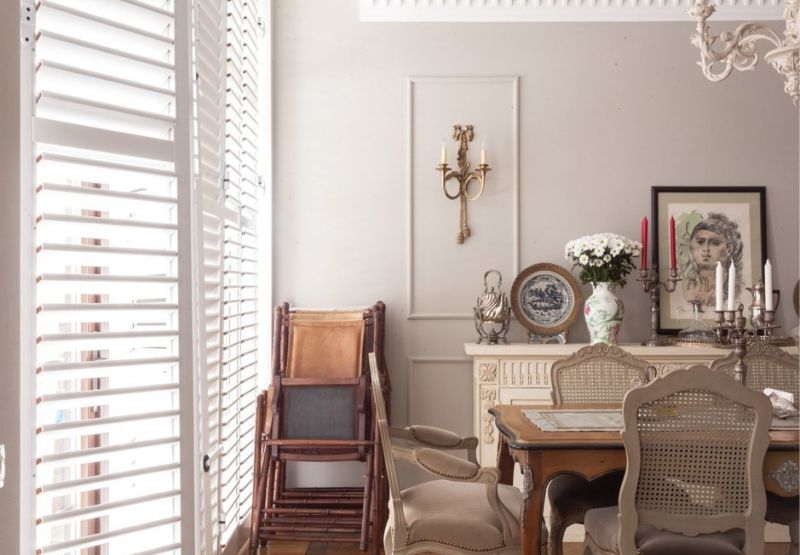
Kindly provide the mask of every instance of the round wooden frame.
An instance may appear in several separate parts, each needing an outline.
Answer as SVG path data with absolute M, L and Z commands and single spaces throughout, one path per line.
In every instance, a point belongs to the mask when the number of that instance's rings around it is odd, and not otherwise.
M 513 283 L 511 290 L 511 304 L 514 315 L 521 324 L 532 333 L 545 336 L 557 335 L 568 330 L 575 321 L 582 307 L 583 299 L 578 283 L 568 270 L 558 265 L 549 263 L 539 263 L 528 267 L 518 274 Z M 572 310 L 563 322 L 557 326 L 549 327 L 539 325 L 535 322 L 530 320 L 523 310 L 520 304 L 519 294 L 524 284 L 536 274 L 545 271 L 559 275 L 572 291 L 574 302 Z

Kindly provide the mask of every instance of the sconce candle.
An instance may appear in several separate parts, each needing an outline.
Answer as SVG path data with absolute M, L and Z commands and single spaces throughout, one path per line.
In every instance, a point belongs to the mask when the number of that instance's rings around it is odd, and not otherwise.
M 482 141 L 480 155 L 480 163 L 483 165 L 487 164 L 487 147 L 486 138 L 484 137 L 483 136 Z
M 441 145 L 440 160 L 440 164 L 446 164 L 447 162 L 447 151 L 446 146 L 444 141 L 442 141 Z

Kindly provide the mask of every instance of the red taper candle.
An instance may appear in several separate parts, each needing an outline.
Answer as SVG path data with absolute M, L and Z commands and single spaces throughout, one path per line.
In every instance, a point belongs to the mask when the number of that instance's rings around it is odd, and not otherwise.
M 641 269 L 646 271 L 648 260 L 648 220 L 646 216 L 641 219 L 641 242 L 642 246 L 641 255 Z
M 676 253 L 675 230 L 675 222 L 674 217 L 670 216 L 669 225 L 669 237 L 670 259 L 670 268 L 674 270 L 677 266 L 676 261 Z

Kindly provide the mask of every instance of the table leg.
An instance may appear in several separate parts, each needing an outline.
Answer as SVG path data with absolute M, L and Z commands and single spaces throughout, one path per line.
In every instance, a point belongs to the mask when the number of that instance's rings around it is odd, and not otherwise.
M 523 555 L 539 555 L 540 547 L 545 540 L 542 535 L 542 520 L 544 496 L 547 479 L 543 474 L 541 454 L 532 451 L 522 453 L 516 452 L 514 457 L 520 464 L 523 474 L 523 503 L 521 519 L 522 528 L 521 533 L 521 551 Z
M 498 434 L 498 448 L 496 465 L 499 470 L 501 475 L 500 480 L 500 484 L 513 485 L 513 481 L 514 461 L 509 451 L 504 434 Z

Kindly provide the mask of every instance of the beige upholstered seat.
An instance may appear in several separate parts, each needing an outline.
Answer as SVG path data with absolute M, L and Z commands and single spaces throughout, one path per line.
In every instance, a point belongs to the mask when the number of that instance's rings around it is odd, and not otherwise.
M 384 548 L 386 555 L 425 552 L 452 554 L 477 553 L 518 553 L 520 548 L 520 514 L 523 495 L 515 488 L 499 484 L 500 473 L 497 468 L 479 466 L 476 461 L 477 437 L 463 438 L 451 432 L 428 426 L 414 426 L 404 429 L 389 429 L 383 399 L 380 393 L 381 385 L 375 357 L 371 352 L 369 356 L 372 388 L 390 492 L 390 515 L 384 534 Z M 400 491 L 395 463 L 396 458 L 414 464 L 441 479 L 419 484 Z M 462 459 L 441 450 L 467 449 L 467 459 Z M 405 448 L 391 445 L 392 438 L 403 440 L 412 444 L 414 448 Z
M 410 543 L 430 541 L 471 551 L 484 551 L 499 550 L 505 547 L 502 521 L 491 507 L 486 497 L 486 486 L 479 483 L 461 483 L 444 480 L 437 480 L 416 485 L 401 491 L 401 497 L 408 530 L 408 536 Z M 522 500 L 522 493 L 512 486 L 500 485 L 498 491 L 501 502 L 510 513 L 518 515 Z
M 730 377 L 697 365 L 689 370 L 676 371 L 644 387 L 634 389 L 626 395 L 623 406 L 624 424 L 623 436 L 627 465 L 618 507 L 594 509 L 586 513 L 584 554 L 661 555 L 750 555 L 762 553 L 766 499 L 762 475 L 763 459 L 768 446 L 771 405 L 766 397 L 749 390 Z
M 551 380 L 554 404 L 620 404 L 626 392 L 632 387 L 642 384 L 655 375 L 655 369 L 646 361 L 636 358 L 619 347 L 598 344 L 582 348 L 569 358 L 556 362 L 551 369 Z M 623 473 L 616 472 L 590 481 L 578 476 L 569 474 L 560 475 L 551 480 L 548 489 L 548 498 L 551 507 L 550 524 L 550 544 L 552 555 L 561 555 L 563 538 L 566 528 L 572 524 L 583 523 L 584 515 L 589 509 L 616 504 Z

